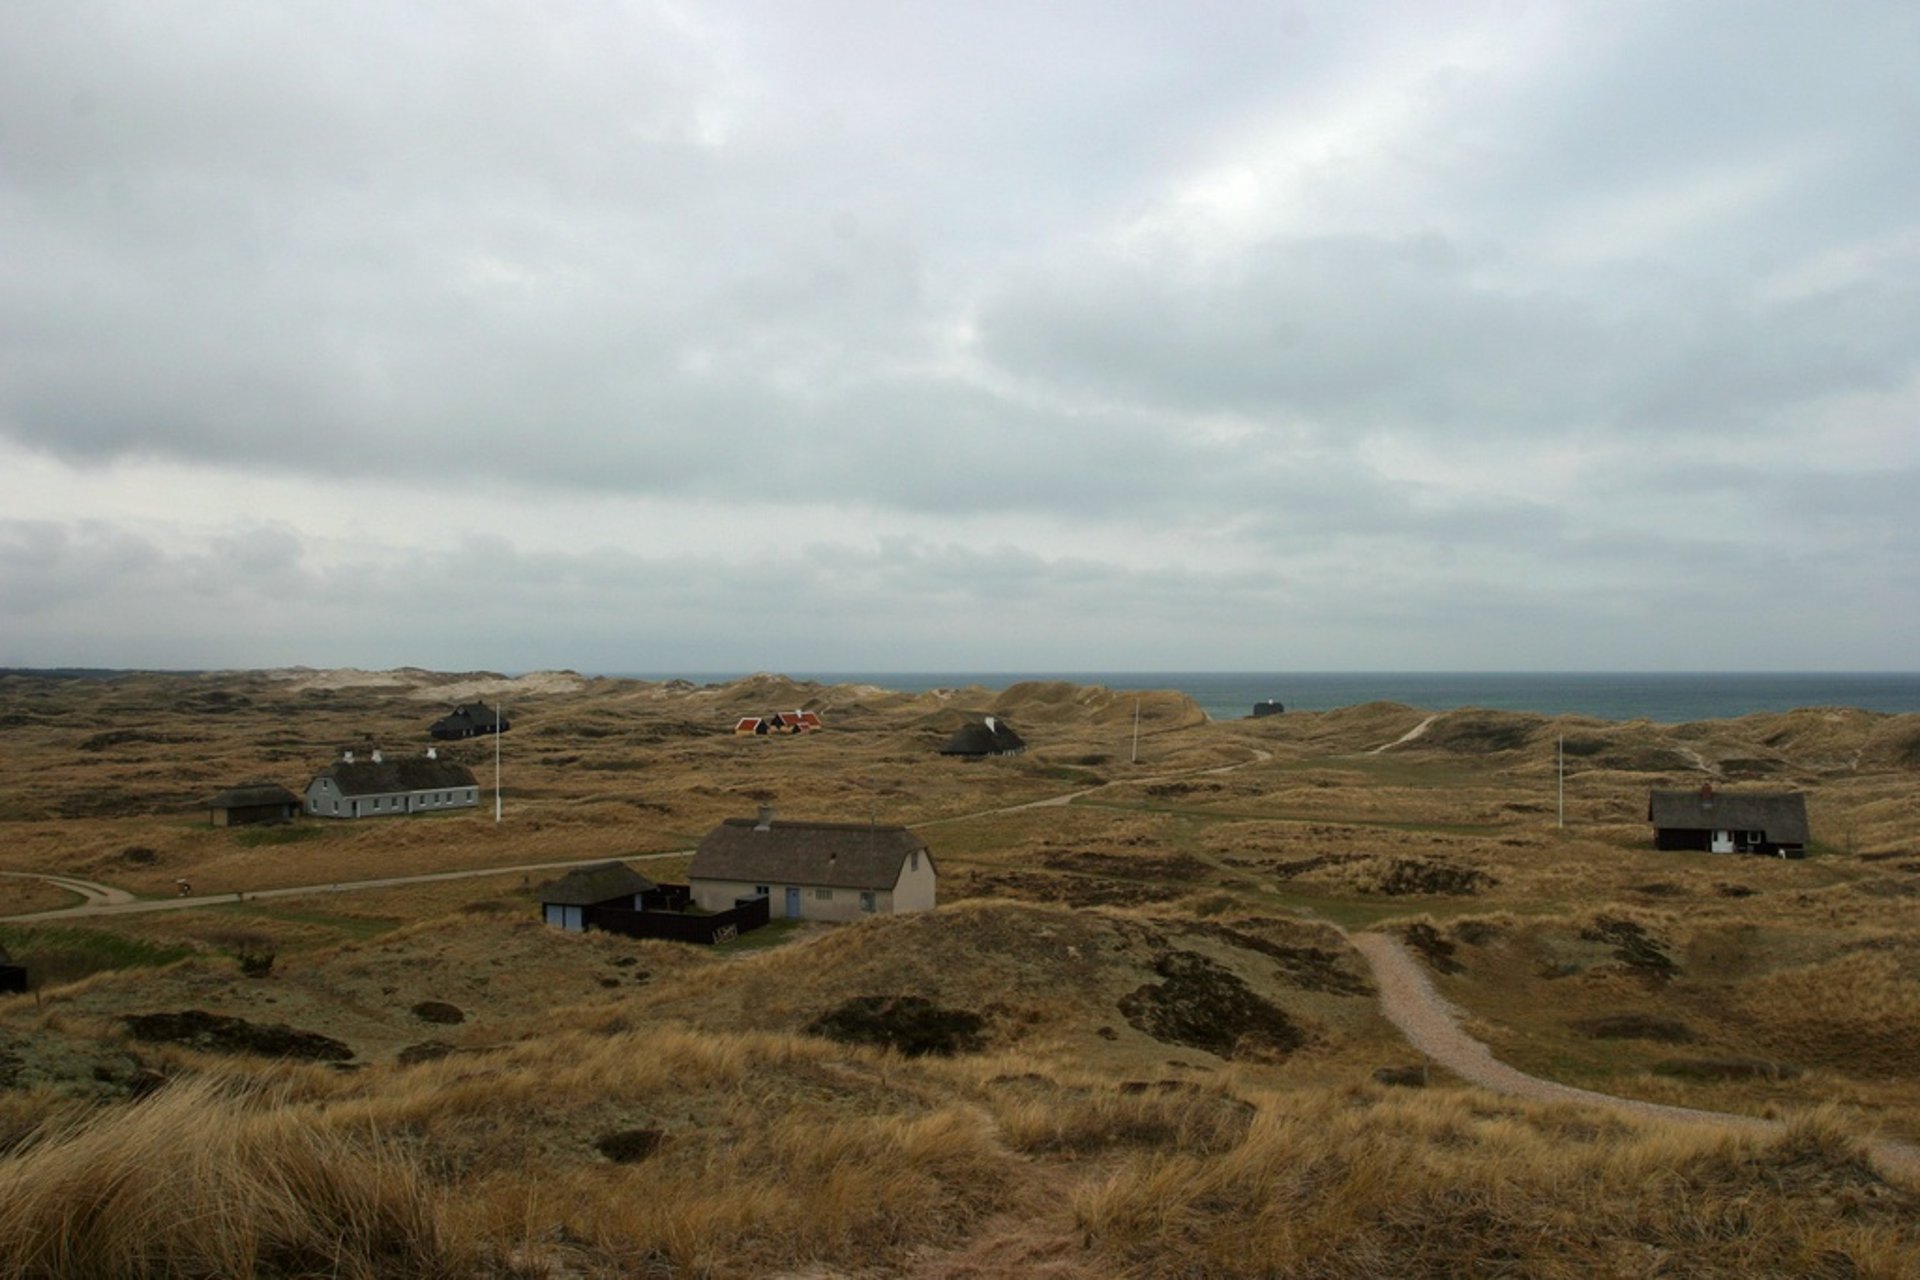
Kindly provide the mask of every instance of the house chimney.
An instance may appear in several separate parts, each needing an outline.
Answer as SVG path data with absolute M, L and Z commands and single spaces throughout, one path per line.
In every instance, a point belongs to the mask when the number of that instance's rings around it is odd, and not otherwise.
M 775 811 L 772 805 L 761 804 L 758 808 L 758 815 L 755 827 L 756 831 L 765 832 L 770 831 L 775 815 Z
M 350 748 L 343 750 L 343 763 L 354 763 L 354 751 Z
M 378 764 L 382 763 L 382 755 L 379 749 L 375 748 L 371 754 L 371 759 L 372 763 Z
M 1700 800 L 1703 808 L 1712 808 L 1714 800 L 1714 793 L 1711 783 L 1706 783 L 1700 788 Z
M 426 750 L 426 758 L 430 760 L 437 760 L 437 747 L 429 746 Z

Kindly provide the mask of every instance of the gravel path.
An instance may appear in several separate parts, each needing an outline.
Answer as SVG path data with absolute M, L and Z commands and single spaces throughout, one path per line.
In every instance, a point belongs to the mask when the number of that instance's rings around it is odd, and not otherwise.
M 1621 1098 L 1530 1076 L 1497 1060 L 1486 1045 L 1467 1034 L 1461 1027 L 1459 1010 L 1437 992 L 1419 961 L 1401 942 L 1385 933 L 1369 932 L 1350 935 L 1349 940 L 1368 962 L 1378 988 L 1383 1011 L 1413 1046 L 1433 1061 L 1471 1083 L 1497 1093 L 1545 1102 L 1564 1102 L 1604 1107 L 1630 1115 L 1661 1122 L 1704 1123 L 1765 1135 L 1780 1133 L 1785 1126 L 1778 1121 Z M 1920 1182 L 1920 1147 L 1877 1137 L 1866 1144 L 1881 1171 L 1911 1182 Z
M 127 891 L 103 884 L 73 877 L 23 872 L 0 872 L 0 876 L 40 880 L 82 897 L 88 905 L 109 905 L 126 903 L 134 901 L 134 895 Z
M 343 893 L 407 885 L 566 869 L 609 861 L 604 857 L 478 868 L 377 879 L 343 881 L 184 897 L 136 899 L 126 891 L 69 878 L 18 872 L 0 873 L 51 882 L 87 898 L 86 904 L 19 915 L 0 916 L 0 920 L 35 921 L 186 910 L 201 907 L 327 893 Z M 626 855 L 618 861 L 635 862 L 688 856 L 690 849 L 663 853 Z

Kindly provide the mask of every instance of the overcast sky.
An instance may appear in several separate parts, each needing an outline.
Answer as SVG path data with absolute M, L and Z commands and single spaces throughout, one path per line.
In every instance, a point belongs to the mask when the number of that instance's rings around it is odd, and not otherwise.
M 1888 3 L 897 3 L 419 3 L 18 0 L 0 6 L 0 665 L 571 667 L 585 671 L 1195 669 L 1915 669 L 1920 612 L 1920 5 Z

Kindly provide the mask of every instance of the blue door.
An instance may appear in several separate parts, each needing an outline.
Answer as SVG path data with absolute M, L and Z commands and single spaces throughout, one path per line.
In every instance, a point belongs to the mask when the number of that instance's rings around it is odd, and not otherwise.
M 785 892 L 785 918 L 799 918 L 801 911 L 801 890 L 797 887 L 786 887 Z

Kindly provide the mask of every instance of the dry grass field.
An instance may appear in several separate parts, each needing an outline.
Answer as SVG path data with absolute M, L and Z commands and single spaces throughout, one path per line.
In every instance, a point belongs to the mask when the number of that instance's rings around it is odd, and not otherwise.
M 1144 693 L 1139 760 L 1131 759 L 1135 694 L 1052 684 L 914 694 L 758 678 L 714 687 L 538 676 L 293 672 L 76 679 L 0 675 L 0 871 L 71 875 L 164 901 L 179 880 L 235 900 L 188 910 L 0 922 L 0 943 L 28 968 L 35 990 L 0 1002 L 0 1276 L 926 1276 L 1920 1276 L 1920 1191 L 1865 1158 L 1865 1136 L 1920 1137 L 1920 718 L 1823 709 L 1680 726 L 1377 705 L 1212 724 L 1180 694 Z M 765 802 L 789 817 L 916 823 L 941 869 L 939 910 L 842 926 L 778 924 L 716 949 L 550 930 L 537 921 L 538 870 L 330 893 L 348 881 L 619 856 L 668 881 L 705 830 Z M 515 727 L 501 740 L 504 822 L 493 823 L 491 741 L 452 747 L 487 783 L 480 810 L 405 818 L 215 829 L 201 802 L 223 787 L 261 778 L 296 790 L 343 748 L 417 752 L 445 707 L 503 698 Z M 1421 1065 L 1378 1008 L 1368 969 L 1342 930 L 1397 932 L 1504 1062 L 1599 1092 L 1789 1121 L 1778 1137 L 1500 1099 L 1432 1069 L 1423 1088 L 1381 1084 L 1375 1071 Z M 1649 787 L 1805 791 L 1816 845 L 1805 861 L 1654 852 L 1645 818 Z M 936 754 L 964 711 L 1004 714 L 1030 743 L 1026 755 L 966 763 Z M 801 738 L 734 738 L 734 718 L 797 707 L 820 710 L 827 729 Z M 0 916 L 77 905 L 75 894 L 0 875 Z M 1555 759 L 1565 742 L 1565 826 Z

